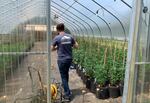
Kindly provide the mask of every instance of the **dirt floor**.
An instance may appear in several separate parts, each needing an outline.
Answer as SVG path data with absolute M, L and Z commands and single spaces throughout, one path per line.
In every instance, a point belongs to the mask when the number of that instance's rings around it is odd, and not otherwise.
M 38 54 L 34 55 L 33 53 L 33 55 L 29 55 L 24 59 L 20 65 L 18 65 L 18 69 L 14 72 L 12 74 L 10 78 L 6 80 L 6 84 L 0 91 L 0 103 L 30 103 L 31 99 L 25 99 L 28 98 L 32 97 L 37 94 L 36 93 L 39 87 L 38 77 L 37 72 L 36 72 L 33 70 L 31 70 L 31 72 L 33 76 L 33 81 L 35 82 L 32 82 L 30 76 L 29 77 L 28 67 L 31 66 L 39 70 L 41 74 L 43 83 L 46 84 L 47 79 L 47 55 L 45 54 L 40 55 Z M 121 98 L 113 99 L 101 100 L 96 98 L 94 94 L 91 93 L 86 90 L 85 86 L 79 76 L 77 75 L 76 70 L 72 69 L 71 69 L 69 73 L 70 77 L 69 85 L 70 85 L 71 90 L 73 93 L 73 101 L 72 99 L 71 103 L 121 103 Z M 56 52 L 52 52 L 51 55 L 52 66 L 51 73 L 51 78 L 55 78 L 57 81 L 61 82 L 61 81 L 57 65 L 57 56 Z M 31 50 L 32 51 L 46 51 L 46 43 L 44 42 L 36 42 L 34 46 Z M 14 101 L 19 98 L 22 98 L 22 100 Z M 82 92 L 83 90 L 86 91 L 84 94 Z M 39 102 L 32 102 L 35 103 L 41 103 Z

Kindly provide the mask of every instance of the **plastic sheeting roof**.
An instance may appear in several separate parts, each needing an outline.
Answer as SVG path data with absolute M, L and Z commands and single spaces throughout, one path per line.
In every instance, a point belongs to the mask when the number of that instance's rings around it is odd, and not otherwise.
M 129 27 L 130 15 L 132 7 L 132 0 L 88 0 L 52 0 L 52 11 L 53 19 L 57 21 L 58 22 L 64 22 L 70 29 L 74 27 L 75 30 L 78 26 L 79 31 L 83 30 L 82 31 L 82 35 L 84 33 L 88 35 L 94 34 L 96 36 L 115 37 L 122 39 L 128 35 Z M 88 29 L 88 33 L 86 32 L 87 30 L 85 29 Z
M 29 20 L 35 17 L 38 17 L 45 16 L 45 12 L 46 8 L 45 3 L 46 5 L 45 1 L 47 0 L 0 0 L 0 35 L 1 33 L 3 34 L 11 32 L 12 28 L 13 29 L 19 24 Z
M 134 0 L 51 0 L 51 10 L 52 20 L 56 21 L 57 22 L 64 22 L 67 27 L 68 28 L 74 33 L 78 35 L 89 35 L 108 37 L 116 37 L 120 39 L 125 39 L 128 35 L 130 18 L 130 14 L 132 9 L 132 1 Z M 0 28 L 2 33 L 7 31 L 7 32 L 13 28 L 20 23 L 27 21 L 36 17 L 42 17 L 46 16 L 46 0 L 0 0 Z M 7 29 L 8 25 L 9 26 L 9 30 Z

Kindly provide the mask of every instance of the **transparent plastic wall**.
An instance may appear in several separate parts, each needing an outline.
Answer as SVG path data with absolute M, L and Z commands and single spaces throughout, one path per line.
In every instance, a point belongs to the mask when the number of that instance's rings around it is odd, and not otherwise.
M 46 94 L 42 94 L 45 96 L 42 98 L 38 96 L 38 95 L 42 87 L 40 83 L 41 83 L 46 86 L 47 66 L 47 39 L 46 32 L 47 34 L 46 17 L 46 10 L 47 4 L 46 0 L 0 0 L 0 103 L 28 103 L 32 101 L 32 103 L 44 103 L 41 101 L 46 101 Z M 40 75 L 42 79 L 40 82 Z
M 148 0 L 143 0 L 141 3 L 142 6 L 140 18 L 139 32 L 137 46 L 137 56 L 135 64 L 135 74 L 136 72 L 135 77 L 134 85 L 133 102 L 136 103 L 149 103 L 150 101 L 150 11 L 149 13 L 150 7 L 150 1 Z M 135 97 L 135 101 L 134 99 Z
M 126 76 L 128 79 L 125 83 L 126 86 L 125 87 L 127 86 L 126 83 L 128 84 L 128 92 L 126 96 L 124 92 L 124 97 L 127 96 L 127 98 L 124 98 L 123 103 L 150 103 L 150 11 L 149 13 L 150 7 L 150 1 L 148 0 L 135 0 L 133 4 L 134 6 L 133 13 L 131 21 L 130 36 L 129 44 L 128 49 L 129 49 L 128 52 L 127 68 L 128 74 L 127 72 Z M 129 72 L 128 70 L 129 68 Z M 129 73 L 129 77 L 128 75 Z
M 107 0 L 103 1 L 97 0 L 87 0 L 89 1 L 81 0 L 52 0 L 52 6 L 51 4 L 52 10 L 52 19 L 56 21 L 57 22 L 64 22 L 70 30 L 78 35 L 92 36 L 93 35 L 96 37 L 113 38 L 111 37 L 121 40 L 123 40 L 128 38 L 129 25 L 130 15 L 132 0 L 125 0 L 123 3 L 123 0 Z

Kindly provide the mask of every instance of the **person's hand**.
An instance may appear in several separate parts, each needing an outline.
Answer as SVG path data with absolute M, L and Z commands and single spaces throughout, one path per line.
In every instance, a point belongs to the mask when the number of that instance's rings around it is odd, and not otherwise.
M 79 46 L 77 42 L 75 40 L 75 44 L 73 46 L 74 48 L 78 48 L 78 46 Z
M 57 50 L 57 46 L 51 46 L 51 50 L 53 51 Z

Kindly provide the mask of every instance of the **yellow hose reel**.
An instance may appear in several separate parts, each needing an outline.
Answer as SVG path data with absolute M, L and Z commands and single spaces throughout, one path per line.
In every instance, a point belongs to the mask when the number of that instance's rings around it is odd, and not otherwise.
M 52 99 L 54 99 L 55 100 L 57 96 L 58 91 L 57 90 L 57 86 L 55 84 L 51 84 L 51 95 Z

